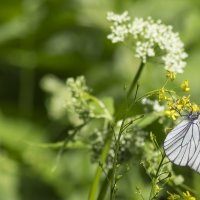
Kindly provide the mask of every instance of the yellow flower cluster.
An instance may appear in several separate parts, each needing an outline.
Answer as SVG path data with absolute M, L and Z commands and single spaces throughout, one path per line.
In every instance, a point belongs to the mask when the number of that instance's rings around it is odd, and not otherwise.
M 183 81 L 181 85 L 181 89 L 185 92 L 186 92 L 190 91 L 189 82 L 190 81 L 186 80 L 184 81 Z
M 183 91 L 186 92 L 190 91 L 189 82 L 188 80 L 184 80 L 181 85 L 182 86 L 180 86 Z M 168 69 L 166 75 L 167 79 L 172 81 L 175 80 L 176 76 L 176 73 L 171 71 L 168 71 Z
M 169 196 L 168 196 L 167 200 L 195 200 L 197 199 L 188 192 L 190 191 L 185 191 L 187 192 L 183 192 L 182 197 L 181 199 L 181 196 L 177 194 L 173 194 L 168 192 Z
M 166 115 L 174 120 L 176 120 L 176 119 L 179 115 L 175 110 L 171 109 L 167 110 L 165 112 Z
M 182 110 L 185 108 L 190 108 L 191 107 L 190 96 L 184 96 L 176 100 L 175 106 L 177 110 L 181 111 Z
M 159 101 L 166 100 L 168 99 L 167 92 L 165 88 L 164 87 L 159 90 L 159 96 L 158 94 L 159 98 L 158 96 L 159 100 Z
M 183 199 L 186 200 L 196 200 L 196 198 L 192 196 L 189 192 L 190 191 L 185 191 L 187 192 L 183 193 Z
M 193 103 L 190 101 L 190 97 L 189 95 L 187 96 L 178 97 L 178 98 L 174 95 L 172 95 L 170 91 L 165 89 L 164 87 L 160 89 L 158 95 L 159 101 L 165 101 L 167 105 L 165 112 L 166 115 L 174 120 L 179 116 L 179 114 L 185 111 L 188 112 L 199 112 L 200 110 L 199 106 L 197 104 Z
M 176 76 L 176 73 L 171 71 L 166 70 L 168 71 L 167 72 L 166 77 L 170 80 L 172 81 L 175 80 Z
M 167 200 L 180 200 L 180 195 L 176 194 L 173 194 L 168 192 L 169 196 L 168 196 Z
M 178 114 L 185 111 L 188 112 L 192 112 L 192 113 L 200 111 L 200 109 L 198 105 L 194 103 L 193 104 L 190 100 L 190 96 L 185 96 L 181 97 L 175 100 L 171 98 L 167 99 L 167 103 L 168 107 L 166 111 L 165 110 L 165 114 L 169 117 L 170 117 L 174 120 L 180 115 Z

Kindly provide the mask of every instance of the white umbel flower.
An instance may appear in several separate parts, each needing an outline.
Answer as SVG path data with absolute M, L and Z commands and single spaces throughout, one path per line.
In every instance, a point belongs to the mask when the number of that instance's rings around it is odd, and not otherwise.
M 159 112 L 163 112 L 165 110 L 165 106 L 160 104 L 157 100 L 152 100 L 147 98 L 143 98 L 141 102 L 143 105 L 148 105 L 152 107 L 154 111 Z
M 129 21 L 130 20 L 130 16 L 129 16 L 127 11 L 126 11 L 120 15 L 116 14 L 112 12 L 108 12 L 107 15 L 108 22 L 109 21 L 113 21 L 115 23 L 120 23 L 118 24 Z
M 144 64 L 149 57 L 153 57 L 156 56 L 156 49 L 160 49 L 163 55 L 161 58 L 164 63 L 166 70 L 176 73 L 182 73 L 186 64 L 185 59 L 187 55 L 184 50 L 184 45 L 180 39 L 179 34 L 173 32 L 172 26 L 167 26 L 162 24 L 161 20 L 154 21 L 151 17 L 148 17 L 146 21 L 142 18 L 135 18 L 131 21 L 126 10 L 123 14 L 119 15 L 109 12 L 107 16 L 108 21 L 112 22 L 113 24 L 111 27 L 111 34 L 108 35 L 108 39 L 109 39 L 114 43 L 119 42 L 123 42 L 127 39 L 133 38 L 135 46 L 135 56 L 141 59 Z
M 108 34 L 108 39 L 110 39 L 113 43 L 122 42 L 124 41 L 127 36 L 129 32 L 129 30 L 127 26 L 127 22 L 131 21 L 130 20 L 130 16 L 129 18 L 128 13 L 126 10 L 122 15 L 118 15 L 113 13 L 114 12 L 108 12 L 107 17 L 108 21 L 109 21 L 113 22 L 113 26 L 111 26 L 111 32 L 112 32 L 109 36 Z

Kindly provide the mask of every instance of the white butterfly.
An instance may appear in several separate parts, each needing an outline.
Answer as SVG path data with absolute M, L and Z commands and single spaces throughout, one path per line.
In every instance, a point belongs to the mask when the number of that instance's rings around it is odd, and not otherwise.
M 186 119 L 184 120 L 173 129 L 167 136 L 164 142 L 164 149 L 167 156 L 170 161 L 177 165 L 184 166 L 188 166 L 200 173 L 200 123 L 198 119 L 200 113 L 198 112 L 194 113 L 188 114 Z

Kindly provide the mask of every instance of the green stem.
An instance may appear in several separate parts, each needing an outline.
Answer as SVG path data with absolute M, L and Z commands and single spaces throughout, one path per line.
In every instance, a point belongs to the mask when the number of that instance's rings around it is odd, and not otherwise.
M 127 119 L 128 109 L 124 117 L 119 131 L 118 136 L 116 139 L 115 144 L 115 153 L 113 163 L 111 178 L 110 198 L 110 200 L 116 199 L 115 198 L 115 193 L 116 175 L 116 171 L 118 156 L 120 145 L 120 140 L 121 136 L 124 131 L 126 126 L 125 123 L 126 117 Z M 128 90 L 127 95 L 127 99 L 129 99 L 131 94 L 136 86 L 141 74 L 145 64 L 142 61 L 137 72 L 131 84 L 129 89 Z M 134 104 L 136 100 L 137 93 L 138 87 L 136 90 L 135 97 L 133 101 L 133 104 L 130 105 L 132 105 Z
M 160 161 L 156 174 L 154 179 L 153 177 L 152 183 L 151 192 L 150 193 L 149 200 L 153 200 L 155 196 L 154 191 L 154 189 L 157 183 L 157 178 L 158 180 L 160 170 L 164 160 L 165 156 L 166 155 L 162 155 L 161 161 Z
M 92 185 L 90 191 L 89 195 L 88 200 L 96 200 L 96 195 L 99 188 L 99 183 L 102 172 L 102 168 L 104 165 L 106 161 L 107 156 L 109 152 L 110 146 L 112 140 L 112 136 L 113 132 L 112 131 L 108 133 L 108 136 L 105 144 L 102 151 L 100 161 L 102 166 L 99 165 L 96 170 L 95 177 L 94 177 Z
M 163 163 L 165 156 L 166 155 L 162 155 L 162 158 L 158 167 L 156 174 L 156 179 L 158 177 L 160 169 Z
M 97 200 L 103 200 L 105 198 L 110 182 L 110 178 L 112 177 L 113 171 L 111 168 L 108 172 L 108 173 L 104 180 L 102 184 L 102 186 L 99 193 Z
M 113 167 L 109 172 L 109 176 L 105 177 L 107 178 L 109 177 L 111 188 L 111 192 L 110 199 L 113 199 L 115 194 L 114 192 L 115 182 L 115 177 L 117 161 L 118 154 L 119 148 L 119 143 L 121 135 L 122 134 L 125 121 L 125 117 L 124 119 L 120 129 L 118 137 L 116 138 L 115 155 L 113 163 Z M 102 173 L 102 167 L 100 166 L 98 166 L 96 172 L 90 191 L 88 200 L 95 200 L 99 185 L 100 178 Z M 137 72 L 128 90 L 127 94 L 127 98 L 131 98 L 130 97 L 133 91 L 136 86 L 141 74 L 145 64 L 142 61 Z M 112 139 L 113 133 L 113 131 L 110 131 L 112 132 L 108 134 L 108 138 L 105 144 L 101 154 L 101 158 L 100 161 L 102 165 L 103 166 L 106 160 L 109 150 Z M 107 179 L 105 183 L 104 181 L 103 187 L 102 187 L 98 197 L 98 200 L 103 200 L 104 198 L 109 184 Z
M 139 79 L 143 69 L 145 65 L 145 63 L 141 62 L 137 72 L 128 90 L 127 95 L 128 99 L 130 97 L 132 92 L 136 86 L 137 83 Z
M 52 169 L 52 171 L 55 171 L 61 158 L 62 154 L 63 154 L 66 147 L 69 141 L 72 141 L 77 132 L 81 130 L 88 122 L 89 121 L 85 122 L 82 124 L 74 128 L 73 132 L 72 134 L 67 136 L 64 140 L 63 144 L 60 149 L 57 156 L 55 165 Z
M 124 118 L 121 125 L 118 135 L 117 139 L 116 137 L 115 146 L 115 153 L 113 163 L 111 178 L 110 196 L 110 200 L 116 199 L 115 198 L 115 192 L 116 176 L 116 171 L 118 156 L 120 144 L 120 139 L 124 129 L 126 117 L 124 117 Z

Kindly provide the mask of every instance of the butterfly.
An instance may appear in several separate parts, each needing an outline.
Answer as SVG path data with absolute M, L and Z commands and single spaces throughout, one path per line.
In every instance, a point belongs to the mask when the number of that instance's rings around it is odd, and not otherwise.
M 200 173 L 200 123 L 198 119 L 200 112 L 195 112 L 197 113 L 192 113 L 185 115 L 183 115 L 187 117 L 182 121 L 173 129 L 168 134 L 164 142 L 164 147 L 165 153 L 169 160 L 173 163 L 177 165 L 183 166 L 187 166 L 191 167 L 195 171 Z

